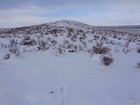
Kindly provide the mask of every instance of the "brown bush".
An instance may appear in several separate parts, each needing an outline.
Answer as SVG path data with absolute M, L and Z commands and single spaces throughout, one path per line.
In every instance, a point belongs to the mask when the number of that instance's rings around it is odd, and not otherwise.
M 137 64 L 137 68 L 140 68 L 140 62 L 138 63 Z
M 107 66 L 111 64 L 113 62 L 113 58 L 112 58 L 108 56 L 103 56 L 101 60 L 102 63 Z
M 16 47 L 17 45 L 17 41 L 14 39 L 10 40 L 10 41 L 8 46 L 11 47 Z
M 10 52 L 14 54 L 18 51 L 18 48 L 16 47 L 11 47 L 10 49 L 9 47 L 9 52 Z
M 20 44 L 23 45 L 33 46 L 37 44 L 36 40 L 30 38 L 30 36 L 26 36 L 21 42 Z
M 47 43 L 47 42 L 43 40 L 39 40 L 38 44 L 39 43 L 38 49 L 43 51 L 47 50 L 47 45 L 46 47 Z
M 111 50 L 107 47 L 104 47 L 102 43 L 97 43 L 94 47 L 93 45 L 93 49 L 94 53 L 99 54 L 106 54 Z
M 11 54 L 7 53 L 4 58 L 6 60 L 10 58 L 10 55 Z
M 13 39 L 11 40 L 10 41 L 10 42 L 8 46 L 9 48 L 9 52 L 16 55 L 17 56 L 21 55 L 20 54 L 20 52 L 17 45 L 18 45 L 18 44 L 17 40 Z M 7 56 L 8 56 L 8 55 L 7 54 Z
M 64 49 L 60 47 L 58 49 L 58 53 L 61 54 L 65 53 L 64 52 Z
M 140 53 L 140 48 L 137 48 L 137 53 Z

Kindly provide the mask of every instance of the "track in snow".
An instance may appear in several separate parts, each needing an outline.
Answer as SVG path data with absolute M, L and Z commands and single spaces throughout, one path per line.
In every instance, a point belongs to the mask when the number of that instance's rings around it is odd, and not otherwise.
M 52 70 L 55 72 L 56 76 L 57 79 L 60 85 L 61 101 L 61 105 L 66 105 L 65 102 L 65 87 L 62 75 L 60 72 L 60 71 L 59 67 L 55 68 L 55 66 L 51 60 L 50 61 L 50 57 L 48 60 L 52 66 Z

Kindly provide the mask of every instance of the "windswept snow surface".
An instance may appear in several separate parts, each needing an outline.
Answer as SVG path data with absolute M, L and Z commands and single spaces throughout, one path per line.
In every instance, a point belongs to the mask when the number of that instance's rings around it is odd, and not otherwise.
M 138 53 L 133 52 L 125 54 L 123 53 L 114 53 L 112 54 L 114 61 L 111 65 L 107 67 L 103 66 L 99 59 L 99 55 L 95 55 L 91 58 L 87 53 L 71 53 L 60 56 L 56 56 L 48 52 L 29 52 L 31 53 L 26 53 L 18 57 L 13 57 L 8 60 L 1 60 L 0 63 L 0 105 L 140 105 L 140 69 L 135 67 L 140 57 Z

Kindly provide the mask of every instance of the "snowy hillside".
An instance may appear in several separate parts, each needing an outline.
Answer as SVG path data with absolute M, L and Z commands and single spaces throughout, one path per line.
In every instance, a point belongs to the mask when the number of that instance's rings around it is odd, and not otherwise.
M 11 29 L 1 29 L 0 32 L 0 100 L 0 105 L 140 105 L 140 38 L 140 34 L 117 30 L 116 28 L 110 29 L 110 28 L 90 26 L 79 22 L 67 20 L 60 21 L 39 25 L 15 28 Z
M 85 24 L 73 21 L 69 21 L 63 20 L 64 21 L 59 21 L 52 23 L 45 24 L 33 26 L 16 28 L 11 29 L 7 29 L 0 31 L 0 45 L 1 51 L 3 51 L 7 53 L 10 53 L 10 55 L 19 55 L 25 52 L 32 51 L 48 51 L 52 50 L 57 53 L 74 52 L 88 52 L 93 55 L 95 53 L 94 49 L 97 44 L 102 44 L 102 47 L 106 47 L 111 50 L 109 51 L 113 53 L 113 50 L 118 50 L 118 52 L 122 52 L 122 50 L 129 50 L 123 52 L 128 52 L 131 50 L 136 50 L 140 43 L 140 35 L 138 34 L 134 34 L 126 32 L 122 32 L 106 28 L 93 27 Z

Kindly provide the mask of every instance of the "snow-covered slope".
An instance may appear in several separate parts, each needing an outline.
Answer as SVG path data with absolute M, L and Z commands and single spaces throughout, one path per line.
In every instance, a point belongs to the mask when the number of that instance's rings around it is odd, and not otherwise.
M 80 29 L 85 30 L 90 29 L 88 28 L 92 28 L 94 27 L 83 23 L 82 23 L 74 21 L 66 20 L 60 20 L 62 21 L 58 21 L 44 24 L 31 26 L 28 26 L 16 28 L 10 28 L 12 29 L 8 28 L 6 29 L 2 29 L 1 28 L 0 33 L 13 34 L 13 33 L 16 34 L 20 33 L 24 34 L 28 33 L 32 34 L 36 33 L 40 33 L 41 31 L 45 31 L 45 32 L 49 30 L 50 29 L 55 29 L 53 28 L 58 29 L 65 29 L 70 28 L 80 30 Z
M 53 22 L 48 24 L 54 26 L 67 27 L 77 29 L 85 29 L 94 27 L 83 23 L 81 23 L 76 21 L 66 20 L 62 20 L 60 21 Z
M 18 52 L 19 53 L 23 53 L 27 51 L 37 51 L 44 50 L 42 51 L 48 50 L 46 51 L 53 50 L 57 53 L 74 52 L 79 52 L 81 51 L 88 52 L 92 53 L 93 47 L 96 46 L 96 42 L 101 43 L 106 47 L 109 47 L 112 51 L 119 48 L 120 51 L 127 48 L 129 50 L 136 50 L 140 43 L 140 35 L 138 34 L 134 34 L 126 32 L 122 32 L 106 28 L 94 27 L 84 24 L 79 22 L 62 20 L 63 21 L 57 21 L 57 22 L 39 25 L 33 26 L 24 27 L 9 29 L 2 30 L 0 33 L 0 42 L 1 50 L 7 52 L 14 54 Z
M 139 105 L 140 103 L 140 82 L 139 84 L 140 78 L 140 70 L 137 68 L 135 68 L 136 64 L 140 57 L 137 53 L 125 54 L 119 53 L 121 54 L 113 54 L 114 63 L 108 67 L 103 66 L 99 59 L 96 55 L 91 58 L 85 53 L 79 53 L 65 54 L 65 56 L 61 56 L 57 57 L 52 54 L 45 52 L 39 52 L 35 53 L 31 52 L 23 55 L 17 58 L 11 58 L 10 60 L 6 61 L 0 63 L 0 104 L 3 105 Z
M 0 105 L 140 105 L 140 63 L 140 34 L 136 34 L 132 33 L 119 31 L 119 30 L 101 27 L 95 27 L 78 22 L 75 21 L 65 20 L 39 25 L 24 27 L 9 29 L 4 29 L 0 30 Z M 105 66 L 102 62 L 104 56 L 111 57 L 113 61 L 109 66 Z

